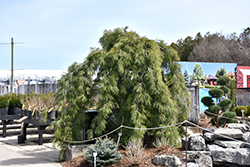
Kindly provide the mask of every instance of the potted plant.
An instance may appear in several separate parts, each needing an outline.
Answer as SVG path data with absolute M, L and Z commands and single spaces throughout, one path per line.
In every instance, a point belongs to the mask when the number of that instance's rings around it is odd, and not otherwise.
M 0 96 L 0 112 L 1 110 L 0 114 L 3 115 L 1 116 L 8 115 L 8 110 L 11 98 L 10 97 L 8 94 L 3 94 L 5 95 Z
M 17 95 L 13 93 L 14 94 L 11 94 L 10 98 L 11 96 L 11 98 L 9 106 L 8 114 L 11 115 L 20 115 L 21 113 L 22 104 L 19 98 L 19 96 L 17 96 Z

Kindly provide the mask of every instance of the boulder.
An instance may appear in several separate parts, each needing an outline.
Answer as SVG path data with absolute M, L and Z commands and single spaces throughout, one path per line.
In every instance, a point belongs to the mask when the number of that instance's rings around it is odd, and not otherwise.
M 214 144 L 218 144 L 217 145 L 222 147 L 225 148 L 234 148 L 235 149 L 245 147 L 245 146 L 244 142 L 238 141 L 228 141 L 216 140 L 215 139 Z
M 246 124 L 242 124 L 231 123 L 227 124 L 227 127 L 230 129 L 238 129 L 242 131 L 243 133 L 248 131 L 249 130 L 249 126 Z
M 197 161 L 196 159 L 196 164 L 198 164 L 200 166 L 209 167 L 213 167 L 213 162 L 211 157 L 207 155 L 201 155 L 201 156 Z
M 187 167 L 199 167 L 199 165 L 193 162 L 189 162 L 188 164 L 187 162 Z M 182 167 L 186 167 L 186 165 L 182 165 Z
M 201 136 L 191 136 L 190 138 L 189 136 L 188 146 L 189 150 L 194 151 L 204 151 L 206 148 L 205 139 Z
M 214 141 L 215 140 L 215 136 L 214 133 L 206 132 L 206 134 L 205 132 L 203 136 L 206 141 Z
M 228 164 L 246 166 L 250 166 L 250 148 L 240 148 L 236 149 L 228 148 L 223 148 L 217 145 L 212 144 L 207 146 L 208 147 L 208 151 L 210 151 L 212 156 L 214 166 L 215 165 L 219 165 Z
M 203 129 L 202 133 L 203 131 L 203 135 L 206 133 L 214 133 L 215 130 L 219 128 L 206 128 L 204 129 Z
M 211 156 L 211 153 L 207 151 L 187 151 L 187 157 L 187 161 L 190 162 L 195 162 L 195 160 L 199 159 L 201 157 L 207 156 Z M 184 151 L 183 152 L 185 155 L 186 153 L 185 151 Z
M 153 164 L 155 164 L 157 166 L 164 166 L 173 167 L 177 167 L 181 165 L 182 165 L 182 164 L 179 158 L 175 156 L 159 155 L 160 156 L 156 155 L 155 155 L 153 159 Z
M 250 132 L 245 132 L 242 137 L 242 140 L 246 142 L 250 143 Z
M 243 134 L 241 130 L 237 129 L 222 128 L 218 128 L 220 129 L 216 129 L 214 132 L 215 136 L 216 139 L 220 139 L 225 138 L 224 136 L 236 139 L 242 139 Z
M 64 160 L 70 160 L 78 156 L 83 155 L 86 153 L 90 145 L 76 145 L 72 146 L 68 146 L 65 151 L 64 154 Z

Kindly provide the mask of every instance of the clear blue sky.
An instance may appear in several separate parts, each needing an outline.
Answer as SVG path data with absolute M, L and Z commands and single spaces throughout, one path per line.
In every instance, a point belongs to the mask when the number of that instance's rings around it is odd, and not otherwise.
M 25 42 L 25 45 L 14 45 L 14 65 L 15 69 L 36 69 L 59 70 L 65 70 L 74 62 L 83 62 L 90 50 L 89 47 L 99 47 L 98 41 L 105 29 L 111 29 L 128 26 L 130 30 L 136 31 L 138 33 L 151 39 L 159 39 L 163 40 L 169 44 L 189 35 L 193 37 L 199 32 L 203 35 L 209 31 L 212 33 L 219 32 L 226 34 L 235 32 L 238 34 L 246 28 L 250 26 L 250 0 L 244 0 L 168 0 L 127 0 L 125 1 L 113 0 L 16 0 L 0 0 L 0 43 L 8 43 L 13 36 L 15 42 Z M 0 45 L 0 69 L 10 69 L 10 45 Z

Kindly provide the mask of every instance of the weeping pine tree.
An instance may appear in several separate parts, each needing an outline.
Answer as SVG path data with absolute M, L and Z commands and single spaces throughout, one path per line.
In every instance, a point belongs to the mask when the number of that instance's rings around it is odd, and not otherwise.
M 127 27 L 106 31 L 100 39 L 101 48 L 93 48 L 84 62 L 79 64 L 75 63 L 69 67 L 68 73 L 59 81 L 57 96 L 60 108 L 57 120 L 55 124 L 55 132 L 54 143 L 61 144 L 66 140 L 80 140 L 80 130 L 89 126 L 83 123 L 88 119 L 88 115 L 83 113 L 90 107 L 96 104 L 98 112 L 97 116 L 93 120 L 87 133 L 89 138 L 94 138 L 121 125 L 122 117 L 124 117 L 124 125 L 138 128 L 157 127 L 169 125 L 184 121 L 187 117 L 187 112 L 190 108 L 191 101 L 189 93 L 185 85 L 180 66 L 177 62 L 179 58 L 175 50 L 168 46 L 162 41 L 156 41 L 140 36 L 135 31 L 129 31 Z M 167 129 L 150 131 L 154 136 L 168 138 L 172 145 L 176 145 L 181 132 L 180 128 L 174 126 Z M 144 130 L 137 130 L 123 129 L 123 133 L 122 142 L 127 141 L 132 138 L 137 138 L 142 139 L 147 132 Z M 96 102 L 94 97 L 98 97 Z

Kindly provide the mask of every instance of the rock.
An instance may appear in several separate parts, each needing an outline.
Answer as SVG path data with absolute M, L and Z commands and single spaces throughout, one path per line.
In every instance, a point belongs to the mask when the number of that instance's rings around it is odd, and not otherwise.
M 244 142 L 238 141 L 226 141 L 216 140 L 215 139 L 214 144 L 216 144 L 224 148 L 232 148 L 237 149 L 238 148 L 245 147 L 245 146 Z
M 206 132 L 206 134 L 205 132 L 203 136 L 206 141 L 214 141 L 215 140 L 215 136 L 214 133 Z
M 212 133 L 218 128 L 205 128 L 207 129 L 203 129 L 202 133 L 203 131 L 203 135 L 206 133 Z
M 225 136 L 236 139 L 242 139 L 243 134 L 241 130 L 237 129 L 236 129 L 221 128 L 217 129 L 214 131 L 214 132 L 216 140 L 217 139 L 225 138 L 226 137 L 222 137 Z
M 250 166 L 250 148 L 240 148 L 236 149 L 228 148 L 223 148 L 219 146 L 215 145 L 207 145 L 208 149 L 211 153 L 214 165 L 222 165 L 227 163 L 245 166 Z
M 227 124 L 227 127 L 230 129 L 238 129 L 242 131 L 243 133 L 248 131 L 249 130 L 249 126 L 246 124 L 242 124 L 231 123 Z
M 181 165 L 182 164 L 178 157 L 174 156 L 161 155 L 159 156 L 156 155 L 155 157 L 154 155 L 153 162 L 156 166 L 164 166 L 173 167 L 177 167 Z
M 199 165 L 193 162 L 189 162 L 188 164 L 187 162 L 187 167 L 199 167 Z M 186 167 L 186 165 L 182 165 L 182 167 Z
M 245 132 L 242 137 L 242 140 L 246 142 L 250 143 L 250 132 Z
M 198 160 L 194 161 L 197 162 L 195 163 L 199 165 L 197 166 L 211 167 L 213 167 L 213 162 L 211 157 L 207 155 L 201 155 L 201 156 Z
M 201 136 L 193 136 L 189 137 L 189 139 L 188 146 L 189 150 L 194 151 L 202 151 L 206 149 L 205 139 Z
M 194 161 L 200 158 L 200 157 L 207 156 L 211 156 L 211 153 L 207 151 L 187 151 L 187 160 L 189 162 L 196 162 Z M 186 152 L 184 151 L 183 151 L 184 155 Z
M 70 160 L 78 156 L 83 155 L 85 154 L 88 149 L 88 147 L 91 145 L 77 145 L 73 146 L 68 146 L 65 151 L 64 154 L 64 160 Z

